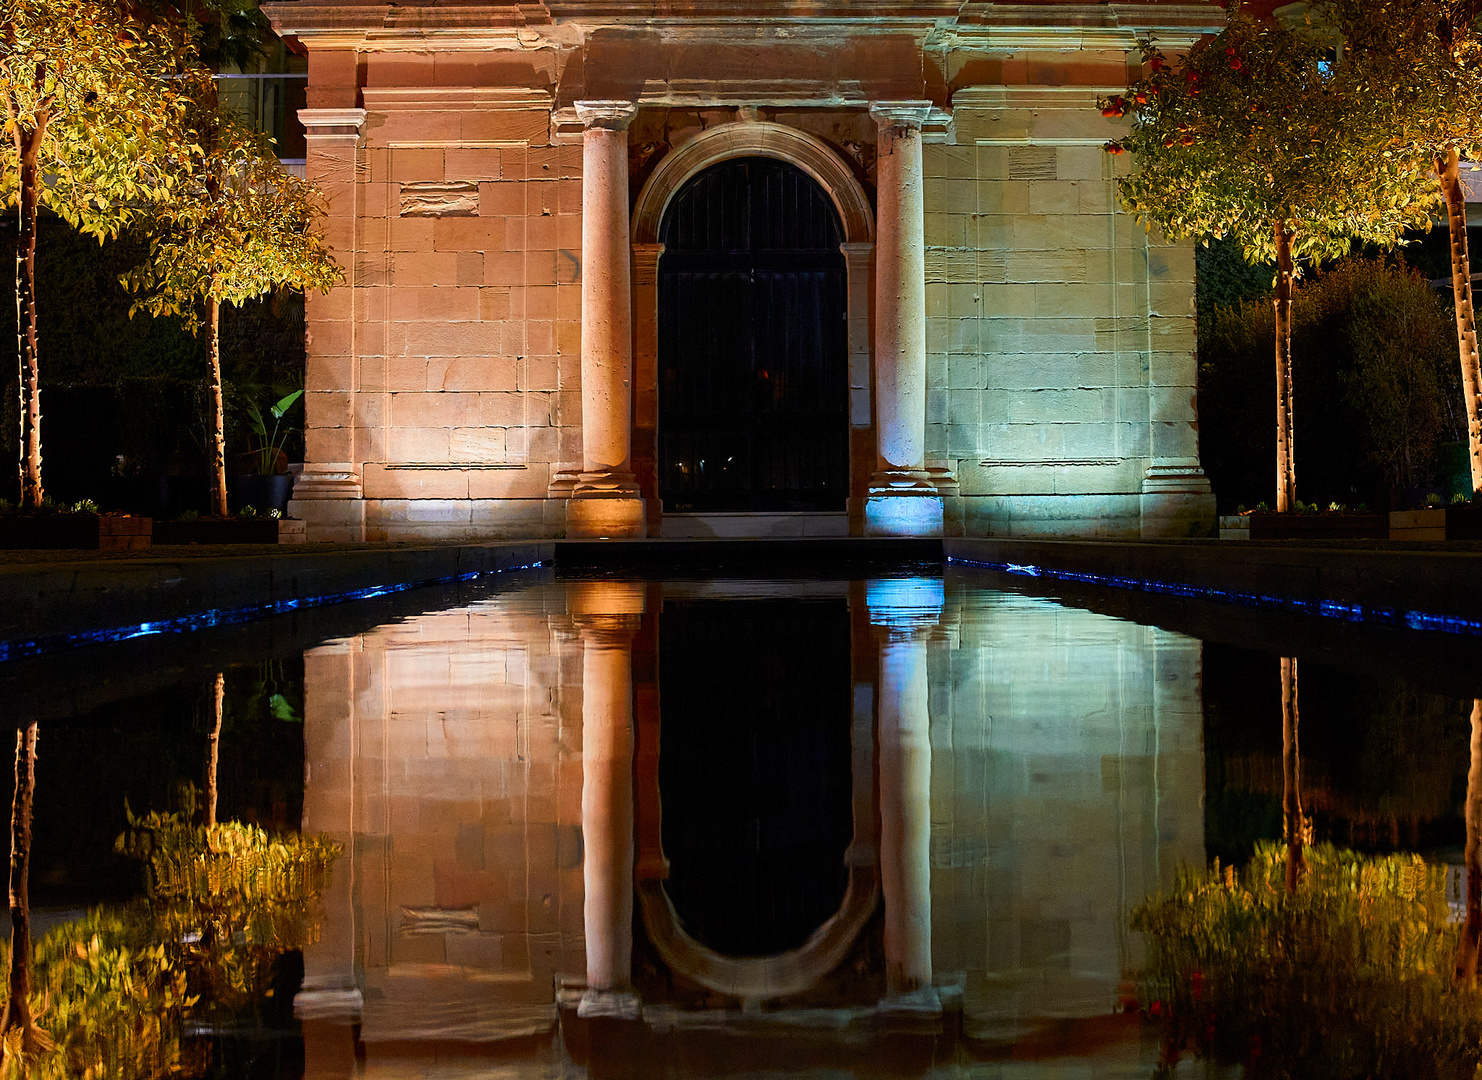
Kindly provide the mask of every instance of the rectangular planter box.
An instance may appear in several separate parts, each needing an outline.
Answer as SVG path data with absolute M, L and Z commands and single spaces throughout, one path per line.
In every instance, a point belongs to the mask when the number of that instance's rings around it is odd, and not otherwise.
M 1294 514 L 1255 513 L 1245 516 L 1250 540 L 1388 539 L 1390 534 L 1388 516 L 1382 513 L 1314 514 L 1310 515 Z
M 148 549 L 151 545 L 153 522 L 151 518 L 131 515 L 112 515 L 98 517 L 98 531 L 97 546 L 100 551 L 127 551 Z
M 1218 518 L 1219 532 L 1219 538 L 1223 540 L 1250 540 L 1249 516 L 1242 515 L 1222 515 Z
M 1389 516 L 1390 539 L 1415 541 L 1482 540 L 1482 507 L 1466 505 L 1453 507 L 1432 507 L 1419 510 L 1391 512 Z
M 23 516 L 0 518 L 0 549 L 91 549 L 108 551 L 141 550 L 150 547 L 152 519 L 129 515 L 58 514 L 32 517 Z
M 212 545 L 235 544 L 277 544 L 279 539 L 279 520 L 264 517 L 244 519 L 202 519 L 194 521 L 155 521 L 153 531 L 153 543 L 157 545 L 177 545 L 200 544 Z

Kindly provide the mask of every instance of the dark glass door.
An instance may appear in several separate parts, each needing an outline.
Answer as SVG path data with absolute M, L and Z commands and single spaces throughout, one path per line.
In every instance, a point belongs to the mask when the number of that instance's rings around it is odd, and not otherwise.
M 791 164 L 764 158 L 739 158 L 720 163 L 695 176 L 675 196 L 664 216 L 660 237 L 666 248 L 659 264 L 659 485 L 665 509 L 672 512 L 844 510 L 848 479 L 848 407 L 846 282 L 839 220 L 830 199 L 817 183 Z

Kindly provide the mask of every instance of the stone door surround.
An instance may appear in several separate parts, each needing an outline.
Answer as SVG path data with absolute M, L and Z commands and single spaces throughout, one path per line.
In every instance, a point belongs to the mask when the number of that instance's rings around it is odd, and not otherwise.
M 851 429 L 870 438 L 875 462 L 865 514 L 866 532 L 941 533 L 941 502 L 925 471 L 925 305 L 923 263 L 920 131 L 929 102 L 878 102 L 870 108 L 879 125 L 881 235 L 887 237 L 889 267 L 876 268 L 877 213 L 851 168 L 820 138 L 786 125 L 754 119 L 743 110 L 735 122 L 713 128 L 666 155 L 645 183 L 633 207 L 631 227 L 631 279 L 618 272 L 611 248 L 623 214 L 615 189 L 626 186 L 626 171 L 617 167 L 618 135 L 637 107 L 627 102 L 578 102 L 589 160 L 584 175 L 584 283 L 602 273 L 602 307 L 610 313 L 626 300 L 632 305 L 631 436 L 644 451 L 625 458 L 648 464 L 635 479 L 649 502 L 645 521 L 602 521 L 602 535 L 641 535 L 657 523 L 656 480 L 658 310 L 657 267 L 664 248 L 658 238 L 663 215 L 673 197 L 689 179 L 710 166 L 734 157 L 757 156 L 783 160 L 801 169 L 822 187 L 837 208 L 844 233 L 847 302 Z M 617 434 L 625 425 L 611 413 L 621 408 L 622 394 L 591 394 L 584 385 L 583 439 Z M 568 510 L 568 535 L 594 535 L 583 512 Z M 850 476 L 853 499 L 865 494 L 864 478 Z M 628 365 L 610 364 L 594 356 L 591 362 L 614 374 Z M 587 375 L 589 344 L 583 335 L 583 374 Z M 888 356 L 872 351 L 872 342 L 889 344 Z M 909 511 L 875 507 L 910 502 Z M 569 506 L 578 506 L 582 492 L 579 483 Z M 588 300 L 584 286 L 584 332 L 588 323 Z M 606 326 L 620 322 L 609 314 L 600 321 Z M 608 352 L 619 343 L 603 340 Z M 871 298 L 873 268 L 877 295 Z M 891 400 L 878 400 L 883 388 Z

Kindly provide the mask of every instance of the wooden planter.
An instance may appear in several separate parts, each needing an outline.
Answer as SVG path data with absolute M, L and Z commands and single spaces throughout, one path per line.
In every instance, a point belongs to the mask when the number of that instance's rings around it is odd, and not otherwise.
M 1419 510 L 1391 512 L 1389 516 L 1389 538 L 1395 540 L 1428 541 L 1482 541 L 1482 507 L 1463 505 L 1450 507 L 1431 507 Z
M 1238 517 L 1222 517 L 1220 521 L 1221 539 L 1282 540 L 1385 539 L 1390 535 L 1388 517 L 1381 513 L 1356 513 L 1282 514 L 1260 512 Z
M 205 518 L 192 521 L 155 521 L 152 541 L 157 545 L 179 545 L 200 544 L 213 545 L 236 544 L 274 544 L 278 542 L 279 520 L 262 517 L 258 518 Z
M 105 551 L 143 550 L 150 547 L 152 519 L 131 515 L 65 514 L 19 516 L 0 518 L 0 549 L 91 549 Z

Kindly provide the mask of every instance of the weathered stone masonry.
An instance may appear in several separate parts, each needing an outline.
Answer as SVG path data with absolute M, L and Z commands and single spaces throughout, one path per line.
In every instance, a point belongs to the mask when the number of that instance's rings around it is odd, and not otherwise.
M 1204 4 L 809 4 L 581 2 L 484 6 L 375 6 L 299 0 L 266 6 L 277 29 L 308 54 L 308 171 L 328 197 L 327 237 L 345 267 L 345 284 L 308 302 L 307 459 L 292 505 L 316 539 L 670 534 L 747 535 L 884 532 L 1102 536 L 1185 535 L 1212 522 L 1213 500 L 1198 464 L 1192 248 L 1167 244 L 1115 209 L 1115 169 L 1129 167 L 1100 149 L 1117 130 L 1094 109 L 1096 95 L 1125 85 L 1139 37 L 1176 49 L 1219 24 L 1220 9 Z M 847 280 L 849 469 L 847 509 L 834 513 L 676 514 L 659 499 L 656 275 L 665 255 L 657 235 L 669 197 L 704 167 L 743 155 L 790 161 L 824 189 L 839 215 Z

